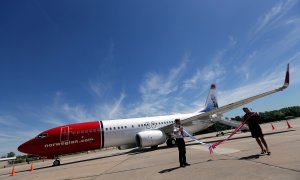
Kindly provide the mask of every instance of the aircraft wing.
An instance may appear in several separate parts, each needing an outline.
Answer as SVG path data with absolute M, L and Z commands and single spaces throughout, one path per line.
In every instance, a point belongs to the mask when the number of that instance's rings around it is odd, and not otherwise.
M 0 158 L 0 162 L 3 161 L 15 160 L 17 158 L 15 157 L 10 157 L 8 158 Z
M 215 122 L 225 125 L 233 127 L 238 127 L 242 122 L 231 120 L 218 119 L 218 120 L 215 121 Z M 249 131 L 249 130 L 248 126 L 244 126 L 240 129 L 242 130 L 246 130 Z
M 289 64 L 288 64 L 284 83 L 283 86 L 279 87 L 269 91 L 267 91 L 257 95 L 249 97 L 245 99 L 220 107 L 207 112 L 200 112 L 200 113 L 196 115 L 185 119 L 181 119 L 181 123 L 182 125 L 186 125 L 190 123 L 192 123 L 192 121 L 204 119 L 210 119 L 211 116 L 214 115 L 222 114 L 229 111 L 248 103 L 249 103 L 255 100 L 269 95 L 283 90 L 288 87 L 289 83 Z M 159 129 L 167 134 L 172 134 L 173 132 L 173 130 L 174 124 L 171 124 L 160 128 Z M 223 121 L 219 123 L 224 123 Z
M 182 122 L 183 125 L 195 120 L 209 118 L 211 115 L 216 114 L 222 114 L 229 111 L 248 103 L 249 103 L 255 100 L 269 95 L 283 90 L 288 87 L 289 83 L 289 64 L 288 64 L 284 83 L 283 86 L 279 87 L 274 89 L 248 98 L 223 106 L 213 110 L 196 115 L 186 119 L 183 119 Z

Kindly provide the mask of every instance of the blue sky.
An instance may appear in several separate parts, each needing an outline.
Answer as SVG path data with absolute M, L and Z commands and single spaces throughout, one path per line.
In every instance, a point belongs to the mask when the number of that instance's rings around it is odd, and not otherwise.
M 135 0 L 125 1 L 79 1 L 75 0 L 63 1 L 59 0 L 45 1 L 16 1 L 2 0 L 0 4 L 0 109 L 0 155 L 15 150 L 19 144 L 35 136 L 41 131 L 60 125 L 85 121 L 148 116 L 193 112 L 203 106 L 211 82 L 217 84 L 219 104 L 224 105 L 279 86 L 283 83 L 287 63 L 291 64 L 291 85 L 287 90 L 256 101 L 248 105 L 255 111 L 264 111 L 299 105 L 300 73 L 300 3 L 296 0 L 264 1 L 245 0 L 213 1 L 139 1 Z M 238 109 L 224 115 L 229 116 L 242 115 L 242 110 Z

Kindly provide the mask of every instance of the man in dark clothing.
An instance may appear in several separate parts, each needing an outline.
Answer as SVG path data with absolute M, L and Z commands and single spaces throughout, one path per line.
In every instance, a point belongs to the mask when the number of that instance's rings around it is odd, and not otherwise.
M 251 132 L 252 137 L 256 139 L 257 142 L 261 149 L 261 154 L 267 153 L 269 155 L 272 153 L 270 152 L 267 144 L 264 138 L 264 136 L 262 132 L 261 128 L 258 122 L 260 118 L 260 117 L 257 113 L 253 112 L 251 112 L 248 108 L 244 107 L 243 110 L 245 113 L 244 117 L 243 117 L 246 122 L 246 124 L 248 124 L 250 132 Z M 264 145 L 266 149 L 263 148 L 263 144 Z
M 191 165 L 186 162 L 186 153 L 185 142 L 183 138 L 183 127 L 182 129 L 180 119 L 176 119 L 175 122 L 174 130 L 174 134 L 176 139 L 176 143 L 178 147 L 179 153 L 179 157 L 180 167 L 183 167 Z

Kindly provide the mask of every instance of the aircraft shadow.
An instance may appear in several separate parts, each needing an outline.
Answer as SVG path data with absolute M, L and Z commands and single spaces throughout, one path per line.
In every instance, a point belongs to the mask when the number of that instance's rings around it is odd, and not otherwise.
M 150 152 L 157 150 L 160 150 L 172 148 L 173 147 L 164 146 L 160 146 L 162 147 L 158 147 L 157 149 L 146 148 L 142 149 L 134 149 L 128 152 L 128 155 L 132 155 L 145 153 Z M 176 147 L 177 149 L 177 146 L 173 146 Z

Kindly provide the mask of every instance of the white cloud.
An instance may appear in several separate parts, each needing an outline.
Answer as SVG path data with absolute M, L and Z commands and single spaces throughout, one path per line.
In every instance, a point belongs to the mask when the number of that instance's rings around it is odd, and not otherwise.
M 107 88 L 108 87 L 103 84 L 104 83 L 98 82 L 90 82 L 89 85 L 91 91 L 100 98 L 100 97 L 104 96 L 105 92 L 106 93 Z
M 216 63 L 212 63 L 205 67 L 200 70 L 198 69 L 194 75 L 189 79 L 185 80 L 183 84 L 183 91 L 186 91 L 190 89 L 195 89 L 201 87 L 208 87 L 208 83 L 209 84 L 213 82 L 217 82 L 222 79 L 222 77 L 225 73 L 226 72 L 224 67 L 218 62 Z
M 219 103 L 220 105 L 224 105 L 253 96 L 266 91 L 271 90 L 280 86 L 283 85 L 285 72 L 285 68 L 282 68 L 274 70 L 274 72 L 270 74 L 266 77 L 262 76 L 264 78 L 259 81 L 253 82 L 246 85 L 244 85 L 234 89 L 228 90 L 219 91 Z M 300 64 L 297 65 L 291 68 L 291 73 L 292 77 L 295 76 L 299 75 L 300 73 L 294 74 L 294 69 L 300 67 Z
M 147 73 L 145 80 L 141 84 L 139 89 L 143 101 L 137 103 L 132 106 L 132 110 L 128 113 L 130 117 L 135 116 L 150 115 L 154 115 L 163 114 L 167 111 L 171 109 L 175 109 L 174 106 L 177 102 L 172 101 L 176 97 L 175 93 L 178 91 L 180 79 L 181 76 L 184 72 L 186 68 L 187 64 L 190 55 L 186 53 L 182 61 L 178 67 L 171 69 L 167 75 L 155 73 Z
M 112 105 L 107 105 L 105 106 L 106 114 L 108 114 L 107 117 L 109 119 L 113 119 L 122 117 L 123 112 L 123 108 L 122 103 L 125 98 L 126 97 L 124 93 L 121 93 L 120 97 L 116 100 L 115 101 Z
M 269 27 L 281 19 L 297 2 L 297 0 L 288 0 L 284 2 L 281 2 L 273 7 L 272 8 L 271 10 L 264 15 L 258 19 L 257 24 L 256 22 L 254 33 L 256 34 L 263 31 L 267 27 Z
M 242 74 L 244 76 L 244 80 L 248 81 L 247 80 L 249 79 L 251 71 L 251 68 L 253 68 L 253 64 L 256 63 L 255 58 L 257 58 L 258 51 L 256 50 L 252 52 L 244 59 L 246 60 L 243 60 L 242 65 L 237 65 L 239 66 L 235 65 L 234 68 L 234 69 L 238 74 Z
M 21 127 L 26 125 L 23 122 L 19 121 L 17 117 L 7 114 L 2 114 L 4 115 L 0 115 L 0 127 L 3 128 L 5 127 L 8 128 L 6 127 L 11 128 L 16 128 Z
M 20 154 L 21 153 L 16 151 L 18 146 L 39 134 L 42 131 L 33 128 L 29 130 L 24 130 L 20 131 L 20 130 L 12 132 L 14 133 L 8 132 L 0 132 L 0 144 L 2 144 L 0 151 L 0 155 L 5 155 L 9 152 L 14 152 L 18 154 Z
M 187 61 L 188 61 L 188 55 L 186 55 L 183 60 L 181 64 L 178 67 L 171 69 L 168 75 L 166 75 L 155 73 L 149 73 L 147 74 L 145 79 L 140 86 L 139 90 L 144 100 L 149 100 L 155 98 L 159 96 L 165 96 L 177 90 L 178 87 L 176 83 L 177 82 L 179 77 L 184 70 L 185 70 Z
M 229 36 L 228 39 L 229 39 L 227 45 L 222 49 L 217 51 L 214 55 L 211 60 L 211 63 L 209 63 L 204 67 L 200 69 L 197 69 L 196 72 L 191 78 L 184 80 L 183 84 L 183 88 L 182 92 L 193 89 L 198 89 L 199 87 L 204 88 L 208 87 L 209 84 L 214 82 L 216 83 L 221 81 L 226 73 L 225 69 L 221 63 L 225 61 L 225 58 L 228 52 L 230 52 L 236 46 L 237 42 L 237 41 L 233 36 Z
M 93 118 L 88 112 L 84 106 L 82 105 L 74 105 L 72 106 L 67 103 L 65 103 L 62 107 L 63 114 L 66 114 L 68 118 L 69 119 L 75 121 L 75 122 L 86 121 Z

